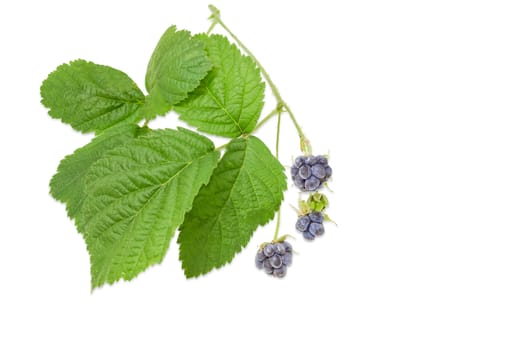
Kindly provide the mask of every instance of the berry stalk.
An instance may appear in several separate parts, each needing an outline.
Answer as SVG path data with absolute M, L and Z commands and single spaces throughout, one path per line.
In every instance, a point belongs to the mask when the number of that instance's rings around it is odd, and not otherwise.
M 279 230 L 280 230 L 281 212 L 281 208 L 280 208 L 277 213 L 277 218 L 275 232 L 273 240 L 274 241 L 278 240 Z
M 243 51 L 255 62 L 270 88 L 278 104 L 278 109 L 281 111 L 286 111 L 293 123 L 298 133 L 300 140 L 300 146 L 302 151 L 308 154 L 312 153 L 311 145 L 309 140 L 305 135 L 301 128 L 288 104 L 284 101 L 277 87 L 272 80 L 269 74 L 253 54 L 225 24 L 220 17 L 220 12 L 214 5 L 209 5 L 209 7 L 211 14 L 210 18 L 212 21 L 211 25 L 208 31 L 209 34 L 217 23 L 229 34 Z M 268 120 L 271 116 L 269 115 L 264 121 Z M 258 127 L 263 123 L 261 121 Z
M 279 146 L 280 136 L 281 116 L 281 111 L 278 111 L 277 129 L 276 136 L 276 158 L 279 159 Z M 281 212 L 281 207 L 280 207 L 277 212 L 277 219 L 275 231 L 273 240 L 276 241 L 278 238 L 280 228 Z

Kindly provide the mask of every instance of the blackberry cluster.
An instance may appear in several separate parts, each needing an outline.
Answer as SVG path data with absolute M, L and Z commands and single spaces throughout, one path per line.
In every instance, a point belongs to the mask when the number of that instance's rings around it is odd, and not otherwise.
M 325 232 L 323 223 L 325 218 L 322 212 L 314 211 L 304 215 L 300 216 L 297 221 L 295 226 L 297 231 L 301 232 L 304 238 L 308 240 L 314 240 L 316 236 L 321 236 Z
M 293 165 L 291 168 L 291 173 L 293 181 L 298 188 L 303 191 L 314 191 L 320 188 L 332 175 L 332 169 L 328 164 L 328 159 L 322 155 L 316 156 L 298 156 L 295 160 Z
M 285 276 L 287 271 L 287 267 L 291 265 L 292 261 L 292 246 L 288 242 L 284 241 L 283 242 L 269 243 L 261 247 L 259 251 L 257 252 L 255 261 L 256 263 L 256 267 L 260 269 L 264 269 L 266 273 L 275 277 L 281 278 Z

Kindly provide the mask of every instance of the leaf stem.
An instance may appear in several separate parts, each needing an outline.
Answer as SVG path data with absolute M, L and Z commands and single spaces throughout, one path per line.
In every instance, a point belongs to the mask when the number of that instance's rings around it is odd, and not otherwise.
M 213 21 L 207 31 L 206 34 L 209 35 L 212 31 L 216 25 L 217 23 Z
M 264 124 L 274 116 L 281 111 L 276 107 L 275 109 L 271 111 L 268 115 L 257 124 L 253 132 L 254 132 L 260 128 Z
M 213 22 L 209 29 L 212 30 L 216 24 L 219 24 L 234 40 L 243 51 L 255 62 L 264 78 L 269 86 L 277 102 L 279 108 L 283 108 L 289 115 L 298 133 L 300 140 L 300 146 L 302 151 L 306 153 L 311 153 L 311 145 L 309 140 L 305 135 L 301 128 L 288 104 L 284 101 L 277 87 L 272 80 L 269 74 L 253 54 L 225 24 L 220 17 L 220 12 L 214 5 L 208 5 L 212 15 L 209 17 Z

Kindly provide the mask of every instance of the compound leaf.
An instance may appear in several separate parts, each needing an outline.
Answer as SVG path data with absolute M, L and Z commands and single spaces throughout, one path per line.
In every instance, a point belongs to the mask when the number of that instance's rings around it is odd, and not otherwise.
M 210 140 L 196 133 L 184 129 L 151 131 L 127 144 L 109 152 L 92 166 L 86 178 L 87 199 L 78 219 L 78 226 L 85 236 L 91 260 L 92 289 L 106 283 L 112 283 L 120 279 L 130 280 L 151 265 L 161 262 L 166 252 L 174 232 L 184 218 L 185 212 L 190 209 L 194 198 L 203 184 L 207 183 L 217 163 L 219 154 Z
M 197 38 L 204 41 L 210 59 L 213 64 L 213 68 L 199 86 L 189 97 L 173 108 L 180 114 L 180 118 L 201 131 L 216 135 L 228 137 L 236 137 L 253 131 L 263 107 L 265 85 L 262 81 L 259 70 L 251 58 L 247 56 L 243 56 L 235 45 L 230 43 L 227 38 L 220 35 L 198 35 Z
M 134 123 L 142 119 L 141 109 L 144 103 L 145 97 L 136 84 L 124 73 L 111 67 L 100 65 L 82 60 L 77 60 L 60 66 L 42 83 L 40 91 L 42 99 L 41 103 L 49 109 L 49 115 L 71 125 L 75 129 L 81 132 L 101 131 L 122 122 Z
M 189 92 L 193 91 L 207 74 L 211 67 L 211 63 L 204 48 L 205 46 L 203 41 L 191 37 L 190 32 L 183 30 L 178 32 L 175 26 L 170 26 L 163 35 L 159 41 L 152 55 L 148 65 L 146 77 L 146 88 L 150 95 L 146 97 L 146 117 L 149 119 L 157 115 L 163 115 L 170 111 L 172 106 L 186 98 Z
M 221 159 L 208 184 L 202 188 L 193 203 L 193 208 L 187 215 L 180 229 L 178 241 L 180 245 L 180 257 L 186 277 L 193 277 L 206 273 L 231 261 L 235 255 L 248 243 L 253 233 L 259 225 L 263 225 L 272 219 L 283 198 L 283 192 L 287 186 L 283 167 L 271 153 L 261 140 L 253 136 L 245 138 L 235 139 L 227 147 L 225 155 Z

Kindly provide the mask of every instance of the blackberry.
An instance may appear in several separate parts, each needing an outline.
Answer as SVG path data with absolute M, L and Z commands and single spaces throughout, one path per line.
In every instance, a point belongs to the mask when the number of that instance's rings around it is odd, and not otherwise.
M 297 221 L 295 226 L 297 231 L 301 232 L 304 238 L 308 240 L 314 240 L 316 236 L 321 236 L 325 232 L 323 223 L 325 218 L 323 214 L 317 211 L 314 211 L 307 214 L 300 216 Z
M 261 246 L 256 255 L 255 261 L 257 269 L 263 269 L 266 273 L 275 277 L 281 278 L 285 276 L 287 271 L 287 267 L 291 265 L 292 261 L 292 246 L 287 241 L 281 241 L 283 242 L 269 243 Z
M 293 165 L 291 168 L 291 175 L 295 185 L 302 191 L 315 191 L 321 187 L 332 175 L 332 169 L 329 165 L 326 157 L 322 155 L 312 156 L 298 156 L 295 160 Z

